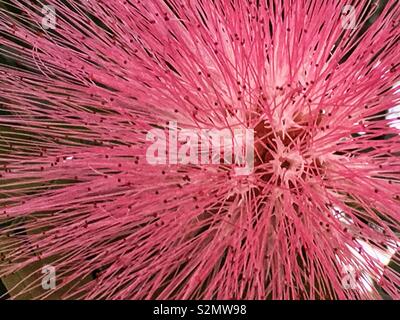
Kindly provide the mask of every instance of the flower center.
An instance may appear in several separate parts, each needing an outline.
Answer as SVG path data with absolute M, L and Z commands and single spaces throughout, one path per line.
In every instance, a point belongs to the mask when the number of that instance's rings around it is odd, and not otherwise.
M 271 162 L 274 173 L 279 176 L 282 182 L 287 186 L 289 179 L 296 179 L 302 175 L 304 170 L 305 161 L 299 152 L 297 151 L 279 150 L 278 148 L 278 153 L 275 154 L 274 158 Z
M 257 176 L 266 183 L 272 182 L 290 189 L 294 186 L 298 191 L 298 181 L 304 181 L 311 178 L 315 175 L 320 177 L 324 175 L 323 161 L 318 158 L 313 158 L 308 149 L 307 139 L 310 139 L 311 133 L 305 120 L 300 118 L 296 120 L 296 125 L 286 129 L 285 131 L 275 130 L 266 122 L 261 122 L 255 129 L 255 172 Z

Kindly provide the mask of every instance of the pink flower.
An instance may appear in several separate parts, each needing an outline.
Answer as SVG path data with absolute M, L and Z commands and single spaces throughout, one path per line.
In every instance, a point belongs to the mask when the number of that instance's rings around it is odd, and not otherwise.
M 391 110 L 400 103 L 399 77 L 399 2 L 391 0 L 382 8 L 364 0 L 351 7 L 347 1 L 248 1 L 154 0 L 131 1 L 113 0 L 49 1 L 45 8 L 24 0 L 11 0 L 12 4 L 0 9 L 1 50 L 0 187 L 0 277 L 34 266 L 34 271 L 22 283 L 9 290 L 14 298 L 43 285 L 40 263 L 54 266 L 57 278 L 56 289 L 62 298 L 161 299 L 379 299 L 378 287 L 395 299 L 399 299 L 400 274 L 381 260 L 380 255 L 398 265 L 400 221 L 400 156 L 399 119 Z M 169 121 L 175 121 L 181 129 L 254 129 L 254 171 L 243 175 L 235 174 L 235 165 L 227 163 L 149 163 L 145 155 L 151 143 L 146 135 L 155 128 L 167 134 Z M 36 297 L 45 298 L 55 292 L 43 289 Z

